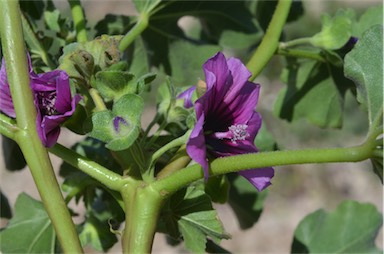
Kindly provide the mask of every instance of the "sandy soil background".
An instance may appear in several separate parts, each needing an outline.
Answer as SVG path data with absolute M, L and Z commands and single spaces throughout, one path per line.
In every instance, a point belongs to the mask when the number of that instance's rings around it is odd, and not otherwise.
M 218 205 L 217 208 L 224 223 L 226 231 L 232 235 L 232 240 L 223 240 L 222 245 L 235 253 L 289 253 L 294 231 L 300 220 L 309 213 L 321 208 L 332 211 L 342 200 L 350 199 L 374 204 L 379 211 L 383 212 L 383 191 L 381 183 L 371 171 L 371 165 L 368 161 L 357 163 L 343 163 L 316 165 L 286 166 L 276 168 L 276 175 L 273 180 L 273 185 L 269 187 L 269 194 L 262 214 L 258 222 L 251 230 L 241 231 L 231 210 L 226 205 Z M 346 129 L 350 130 L 359 125 L 356 121 L 365 115 L 358 112 L 350 112 L 348 116 L 355 115 L 351 120 L 346 119 L 343 130 L 336 130 L 326 131 L 311 127 L 303 129 L 301 122 L 292 126 L 271 116 L 272 106 L 276 96 L 276 92 L 281 86 L 280 82 L 261 77 L 258 82 L 262 84 L 262 93 L 258 108 L 264 118 L 264 122 L 279 142 L 285 148 L 323 147 L 328 145 L 337 146 L 355 145 L 362 142 L 363 136 L 361 131 L 352 138 L 345 133 Z M 3 158 L 0 156 L 0 188 L 7 196 L 12 206 L 20 193 L 25 192 L 35 198 L 40 199 L 34 184 L 29 170 L 11 173 L 4 168 Z M 132 14 L 132 6 L 124 1 L 114 1 L 107 4 L 99 1 L 84 1 L 84 8 L 91 22 L 98 19 L 102 13 L 112 13 Z M 378 1 L 311 1 L 311 3 L 304 1 L 306 10 L 319 17 L 321 13 L 334 5 L 359 7 L 366 7 Z M 172 248 L 167 245 L 163 236 L 159 234 L 155 237 L 154 253 L 177 253 L 184 252 L 182 246 Z M 80 138 L 63 129 L 59 142 L 67 146 L 74 144 Z M 149 122 L 154 113 L 154 107 L 149 107 L 142 119 L 144 126 Z M 61 161 L 52 155 L 53 167 L 58 171 Z M 376 242 L 383 249 L 383 234 L 381 230 Z M 120 245 L 111 248 L 110 253 L 120 253 Z M 66 2 L 58 1 L 59 8 L 67 8 Z M 1 220 L 0 227 L 6 225 L 7 220 Z M 97 253 L 91 249 L 87 248 L 87 253 Z M 357 107 L 351 105 L 352 110 Z M 302 134 L 297 138 L 298 133 Z

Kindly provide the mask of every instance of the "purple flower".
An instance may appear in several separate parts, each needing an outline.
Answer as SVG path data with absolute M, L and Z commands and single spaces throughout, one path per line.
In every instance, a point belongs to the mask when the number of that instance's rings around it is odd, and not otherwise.
M 57 141 L 60 131 L 60 125 L 70 117 L 74 112 L 77 104 L 80 100 L 82 96 L 76 95 L 72 97 L 70 89 L 69 77 L 63 70 L 55 70 L 47 73 L 37 74 L 33 72 L 29 55 L 28 60 L 30 80 L 30 84 L 34 97 L 34 101 L 37 111 L 36 126 L 38 134 L 43 144 L 47 147 L 52 147 Z M 7 115 L 14 118 L 16 117 L 10 92 L 5 66 L 5 63 L 3 59 L 0 71 L 0 110 Z
M 258 151 L 254 143 L 254 139 L 261 125 L 261 117 L 258 113 L 254 111 L 258 100 L 259 90 L 259 85 L 248 81 L 251 74 L 239 59 L 231 58 L 227 60 L 222 53 L 218 53 L 207 61 L 203 66 L 206 79 L 206 92 L 195 102 L 194 107 L 196 114 L 197 121 L 193 130 L 187 143 L 187 152 L 191 158 L 203 167 L 205 178 L 208 178 L 208 166 L 207 155 L 218 157 L 228 156 L 249 153 L 253 153 Z M 274 174 L 273 168 L 261 168 L 238 172 L 256 187 L 260 191 L 270 185 L 270 180 Z M 188 99 L 191 96 L 184 96 L 192 93 L 190 88 L 182 98 Z

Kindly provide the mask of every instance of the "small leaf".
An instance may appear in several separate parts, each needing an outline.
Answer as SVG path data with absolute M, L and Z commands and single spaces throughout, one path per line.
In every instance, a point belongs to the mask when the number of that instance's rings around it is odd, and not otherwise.
M 261 192 L 257 192 L 254 186 L 249 183 L 246 179 L 237 174 L 229 174 L 228 177 L 230 181 L 231 185 L 229 195 L 229 200 L 228 202 L 235 214 L 242 229 L 247 229 L 253 226 L 258 220 L 262 212 L 264 203 L 268 192 L 266 191 Z
M 5 229 L 0 232 L 0 238 L 2 243 L 0 246 L 1 253 L 54 253 L 55 241 L 56 237 L 50 220 L 41 202 L 35 200 L 23 193 L 19 195 L 16 201 L 15 208 L 15 216 L 9 221 L 9 225 Z
M 328 213 L 323 210 L 319 210 L 305 217 L 300 223 L 295 232 L 295 246 L 292 246 L 291 253 L 303 253 L 299 250 L 307 249 L 310 253 L 383 253 L 375 245 L 375 240 L 383 221 L 382 216 L 372 204 L 362 204 L 355 201 L 345 201 L 337 207 L 335 211 Z
M 349 52 L 345 57 L 345 61 L 344 72 L 346 77 L 350 79 L 355 83 L 357 90 L 357 100 L 365 107 L 368 112 L 369 122 L 370 126 L 374 122 L 376 117 L 382 117 L 383 99 L 383 72 L 382 74 L 383 66 L 383 60 L 382 56 L 383 52 L 383 25 L 377 25 L 370 28 L 357 43 L 352 51 Z
M 230 186 L 227 178 L 224 174 L 220 176 L 210 177 L 206 183 L 205 186 L 205 192 L 211 197 L 212 201 L 218 203 L 223 204 L 227 202 L 229 193 Z

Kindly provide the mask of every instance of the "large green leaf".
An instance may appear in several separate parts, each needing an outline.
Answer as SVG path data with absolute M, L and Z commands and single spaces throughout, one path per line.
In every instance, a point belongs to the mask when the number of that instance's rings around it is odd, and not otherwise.
M 228 176 L 231 184 L 229 194 L 229 200 L 228 202 L 235 214 L 242 229 L 247 229 L 253 226 L 258 220 L 262 212 L 263 208 L 264 202 L 267 196 L 268 191 L 259 192 L 244 178 L 237 174 L 230 174 Z
M 169 59 L 172 70 L 172 75 L 173 81 L 176 86 L 191 86 L 196 84 L 199 78 L 204 79 L 202 67 L 205 61 L 216 53 L 221 50 L 221 47 L 214 45 L 204 45 L 200 46 L 184 41 L 178 41 L 170 45 L 170 50 Z
M 18 196 L 15 206 L 15 215 L 10 221 L 8 226 L 4 230 L 0 232 L 0 236 L 1 242 L 0 249 L 2 253 L 54 253 L 55 241 L 55 234 L 50 220 L 41 202 L 35 200 L 23 193 Z
M 362 37 L 365 31 L 366 31 L 374 25 L 383 24 L 383 6 L 379 5 L 379 6 L 368 8 L 360 18 L 358 22 L 354 27 L 353 25 L 353 35 L 358 37 L 358 39 Z
M 300 223 L 295 232 L 295 241 L 291 250 L 292 253 L 383 253 L 375 245 L 375 240 L 383 221 L 382 216 L 372 204 L 362 204 L 355 201 L 345 201 L 337 207 L 335 211 L 328 213 L 323 210 L 319 210 L 305 217 Z
M 382 107 L 383 109 L 383 29 L 383 25 L 375 25 L 365 32 L 362 38 L 357 43 L 352 51 L 346 55 L 344 68 L 345 76 L 354 81 L 357 89 L 357 100 L 367 109 L 370 125 L 383 114 Z
M 310 60 L 300 62 L 296 61 L 290 62 L 282 74 L 282 80 L 287 83 L 287 87 L 282 89 L 278 95 L 277 101 L 274 106 L 274 113 L 278 116 L 289 121 L 294 121 L 304 117 L 310 122 L 321 127 L 341 127 L 343 114 L 344 98 L 347 89 L 353 86 L 352 82 L 344 77 L 341 68 L 325 63 L 321 63 Z

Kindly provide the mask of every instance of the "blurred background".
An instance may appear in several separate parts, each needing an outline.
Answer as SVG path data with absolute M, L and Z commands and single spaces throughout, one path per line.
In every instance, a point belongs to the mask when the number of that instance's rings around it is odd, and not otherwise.
M 217 209 L 227 231 L 233 239 L 222 241 L 222 246 L 235 253 L 289 253 L 292 242 L 294 231 L 300 221 L 308 214 L 318 209 L 333 210 L 343 200 L 350 199 L 365 203 L 373 203 L 379 211 L 383 212 L 383 190 L 380 180 L 373 173 L 369 161 L 355 163 L 340 163 L 317 165 L 300 165 L 276 167 L 272 185 L 268 189 L 269 193 L 261 216 L 257 224 L 251 229 L 244 231 L 240 229 L 230 208 L 225 205 L 216 205 Z M 275 57 L 264 72 L 256 81 L 262 86 L 259 104 L 257 109 L 263 116 L 264 124 L 277 141 L 281 149 L 296 149 L 316 147 L 340 147 L 356 145 L 362 143 L 367 130 L 366 115 L 359 107 L 351 94 L 347 94 L 343 129 L 326 130 L 315 127 L 309 124 L 304 120 L 291 124 L 276 118 L 273 114 L 273 105 L 279 90 L 284 86 L 279 79 L 280 73 L 283 66 L 283 58 Z M 311 35 L 319 31 L 321 14 L 326 13 L 332 14 L 339 8 L 353 8 L 359 15 L 369 7 L 380 4 L 380 0 L 370 1 L 321 1 L 303 1 L 305 13 L 300 19 L 289 24 L 285 29 L 287 36 L 295 37 Z M 25 192 L 36 199 L 40 199 L 28 169 L 11 173 L 5 169 L 2 155 L 0 161 L 0 187 L 2 191 L 8 198 L 12 207 L 18 195 Z M 89 24 L 93 24 L 109 13 L 129 15 L 135 15 L 134 7 L 130 1 L 104 1 L 90 0 L 82 2 Z M 153 253 L 180 253 L 185 251 L 182 246 L 171 247 L 167 245 L 163 235 L 157 234 L 153 249 Z M 142 125 L 146 126 L 151 120 L 155 112 L 154 95 L 150 93 Z M 66 146 L 70 146 L 82 138 L 66 130 L 62 130 L 59 142 Z M 68 12 L 69 7 L 66 1 L 59 0 L 54 2 L 61 11 Z M 379 247 L 383 249 L 383 235 L 382 228 L 376 242 Z M 52 156 L 54 168 L 58 170 L 61 163 L 57 157 Z M 118 243 L 108 253 L 120 253 L 120 247 Z M 98 253 L 90 248 L 86 248 L 86 253 Z M 1 219 L 1 227 L 5 226 L 8 221 Z M 156 86 L 152 91 L 156 93 Z

